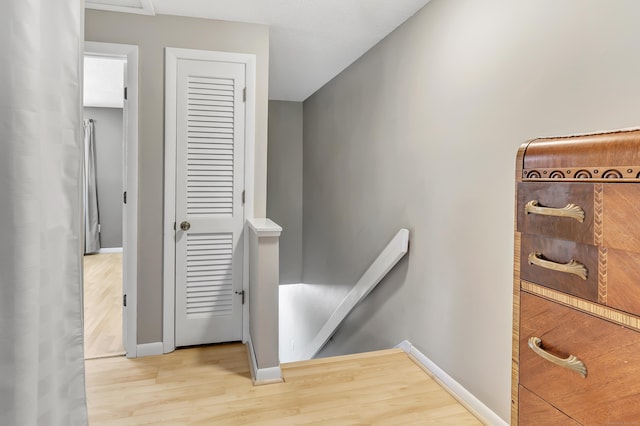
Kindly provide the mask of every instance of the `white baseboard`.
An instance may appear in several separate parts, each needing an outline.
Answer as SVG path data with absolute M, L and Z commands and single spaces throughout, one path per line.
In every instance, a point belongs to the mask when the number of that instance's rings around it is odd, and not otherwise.
M 481 421 L 487 425 L 502 426 L 508 426 L 508 423 L 486 406 L 471 393 L 412 345 L 408 340 L 404 340 L 396 346 L 414 358 L 422 367 L 433 375 L 433 378 L 460 402 L 464 406 Z
M 114 247 L 112 248 L 100 248 L 98 252 L 99 254 L 110 253 L 121 253 L 123 252 L 123 248 L 121 247 Z
M 279 383 L 284 382 L 280 366 L 267 368 L 258 368 L 255 353 L 250 335 L 247 343 L 250 366 L 253 383 L 255 385 L 262 385 L 274 383 Z
M 136 348 L 136 356 L 139 357 L 158 355 L 163 355 L 163 342 L 152 342 L 154 343 L 138 344 Z

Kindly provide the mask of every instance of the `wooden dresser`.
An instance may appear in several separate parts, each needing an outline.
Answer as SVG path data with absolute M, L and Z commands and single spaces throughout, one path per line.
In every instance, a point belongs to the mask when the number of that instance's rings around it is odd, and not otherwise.
M 640 424 L 640 129 L 581 136 L 536 139 L 522 145 L 518 151 L 516 170 L 516 208 L 515 233 L 512 398 L 512 425 L 571 425 Z

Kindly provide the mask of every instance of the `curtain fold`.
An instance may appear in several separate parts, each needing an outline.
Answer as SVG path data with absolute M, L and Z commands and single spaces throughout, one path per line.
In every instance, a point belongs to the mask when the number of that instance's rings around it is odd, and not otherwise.
M 95 132 L 93 120 L 88 119 L 83 121 L 84 133 L 84 175 L 83 173 L 84 211 L 85 243 L 84 254 L 98 252 L 100 248 L 99 229 L 99 220 L 97 190 L 96 171 L 95 140 Z
M 83 149 L 81 97 L 81 76 L 83 48 L 83 2 L 79 0 L 3 0 L 0 16 L 0 128 L 0 323 L 0 424 L 25 426 L 38 425 L 87 425 L 83 351 L 82 290 L 82 252 L 84 243 L 82 220 L 82 177 Z

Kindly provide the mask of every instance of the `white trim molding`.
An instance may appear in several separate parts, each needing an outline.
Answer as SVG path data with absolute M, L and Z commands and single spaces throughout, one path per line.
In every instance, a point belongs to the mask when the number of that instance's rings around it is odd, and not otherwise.
M 109 248 L 101 247 L 98 251 L 99 254 L 118 253 L 123 253 L 123 248 L 121 247 L 111 247 Z
M 270 219 L 266 218 L 252 218 L 246 220 L 251 229 L 255 232 L 258 237 L 279 237 L 282 231 L 282 227 L 277 224 Z
M 84 55 L 126 58 L 125 81 L 127 89 L 127 99 L 124 105 L 124 139 L 125 143 L 124 162 L 124 184 L 127 195 L 127 202 L 123 206 L 123 292 L 127 298 L 127 305 L 123 310 L 123 339 L 127 357 L 134 359 L 137 355 L 137 296 L 138 210 L 138 64 L 138 46 L 134 45 L 98 42 L 85 42 Z
M 407 339 L 395 346 L 402 350 L 413 358 L 431 377 L 454 397 L 460 403 L 483 423 L 488 425 L 499 426 L 508 426 L 506 422 L 459 383 L 450 376 L 411 344 Z
M 256 115 L 256 56 L 251 54 L 165 47 L 165 156 L 164 191 L 163 250 L 163 337 L 164 353 L 175 351 L 175 235 L 174 224 L 176 220 L 175 213 L 176 191 L 176 120 L 169 117 L 176 117 L 177 87 L 177 66 L 179 59 L 184 59 L 238 63 L 245 64 L 246 99 L 245 104 L 245 161 L 244 174 L 245 200 L 244 213 L 246 220 L 254 216 L 255 119 Z M 247 343 L 249 336 L 249 306 L 250 300 L 248 274 L 249 268 L 248 234 L 245 230 L 244 235 L 243 286 L 247 301 L 243 307 L 243 342 Z
M 276 383 L 280 383 L 284 381 L 280 366 L 259 369 L 257 365 L 256 357 L 250 335 L 247 341 L 247 351 L 249 360 L 252 379 L 254 386 Z
M 139 0 L 139 6 L 133 6 L 121 5 L 108 0 L 85 0 L 85 9 L 93 9 L 117 12 L 140 14 L 154 16 L 155 12 L 152 0 Z
M 244 166 L 245 182 L 245 222 L 255 217 L 254 207 L 255 194 L 254 190 L 255 184 L 255 166 L 256 114 L 256 55 L 244 55 L 237 58 L 242 57 L 246 65 L 245 69 L 246 89 L 245 127 L 245 162 Z M 243 343 L 249 342 L 250 337 L 250 329 L 249 325 L 251 296 L 249 289 L 249 253 L 250 249 L 249 236 L 245 226 L 243 233 L 243 290 L 246 296 L 246 302 L 243 306 Z
M 151 343 L 141 344 L 137 345 L 137 356 L 140 357 L 159 355 L 163 354 L 163 342 L 153 342 Z

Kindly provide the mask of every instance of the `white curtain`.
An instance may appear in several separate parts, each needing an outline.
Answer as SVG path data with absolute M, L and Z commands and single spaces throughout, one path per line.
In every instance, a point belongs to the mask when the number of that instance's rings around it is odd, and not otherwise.
M 83 149 L 81 99 L 81 77 L 83 42 L 83 4 L 81 0 L 4 0 L 0 14 L 0 214 L 0 424 L 25 426 L 38 425 L 87 425 L 84 377 L 82 307 L 82 175 Z
M 88 119 L 83 122 L 84 130 L 84 177 L 83 181 L 84 203 L 84 222 L 85 240 L 84 253 L 93 253 L 98 252 L 100 248 L 99 229 L 99 221 L 96 174 L 95 137 L 95 132 L 93 120 Z

